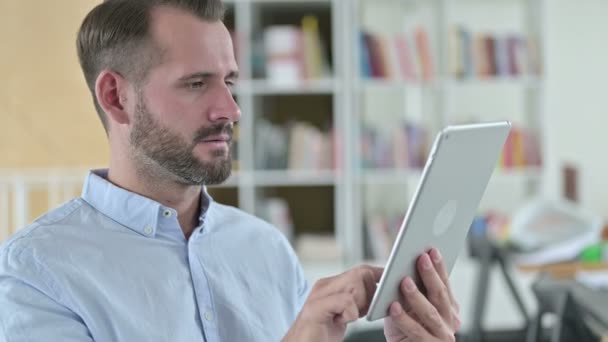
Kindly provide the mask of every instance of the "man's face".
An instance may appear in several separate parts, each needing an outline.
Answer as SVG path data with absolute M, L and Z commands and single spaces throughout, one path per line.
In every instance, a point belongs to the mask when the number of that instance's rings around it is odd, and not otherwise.
M 160 168 L 161 173 L 169 172 L 178 182 L 189 185 L 214 184 L 221 183 L 230 175 L 231 165 L 230 147 L 232 140 L 232 126 L 240 117 L 240 110 L 232 98 L 231 88 L 237 78 L 237 67 L 229 34 L 222 22 L 206 22 L 179 10 L 163 7 L 154 10 L 152 14 L 151 34 L 155 42 L 164 52 L 163 62 L 151 69 L 146 80 L 137 90 L 138 101 L 135 110 L 134 121 L 130 136 L 131 147 L 138 159 L 143 160 L 146 168 Z

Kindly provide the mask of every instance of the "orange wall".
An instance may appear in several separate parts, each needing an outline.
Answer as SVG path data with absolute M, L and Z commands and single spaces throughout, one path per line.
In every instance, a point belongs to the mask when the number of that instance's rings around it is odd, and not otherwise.
M 78 63 L 75 46 L 76 32 L 86 13 L 100 1 L 89 0 L 0 0 L 0 119 L 0 168 L 71 166 L 98 166 L 107 164 L 108 151 L 105 133 L 95 113 L 93 105 Z

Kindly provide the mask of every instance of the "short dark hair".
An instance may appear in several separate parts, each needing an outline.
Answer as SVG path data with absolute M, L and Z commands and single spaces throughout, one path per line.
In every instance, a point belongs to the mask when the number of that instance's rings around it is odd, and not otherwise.
M 86 82 L 93 97 L 94 105 L 107 133 L 109 129 L 107 118 L 95 96 L 95 82 L 100 72 L 106 68 L 115 71 L 137 83 L 144 82 L 151 67 L 162 61 L 163 51 L 152 41 L 150 33 L 150 13 L 155 7 L 166 6 L 181 9 L 206 21 L 214 21 L 223 20 L 225 10 L 221 0 L 106 0 L 90 11 L 83 21 L 79 30 L 77 38 L 77 50 L 80 64 L 84 74 Z

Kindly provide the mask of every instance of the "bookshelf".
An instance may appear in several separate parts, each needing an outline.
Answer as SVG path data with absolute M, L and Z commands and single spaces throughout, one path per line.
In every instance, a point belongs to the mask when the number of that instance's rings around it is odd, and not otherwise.
M 232 34 L 241 77 L 233 94 L 244 115 L 239 123 L 239 132 L 236 146 L 238 159 L 233 175 L 226 183 L 209 189 L 210 193 L 220 202 L 236 206 L 248 212 L 267 219 L 285 232 L 300 255 L 310 281 L 341 271 L 345 260 L 339 252 L 320 259 L 314 249 L 318 237 L 334 251 L 342 251 L 344 220 L 346 208 L 343 200 L 348 184 L 342 168 L 335 164 L 343 157 L 337 150 L 344 138 L 339 132 L 343 132 L 345 93 L 343 76 L 345 68 L 338 62 L 345 59 L 341 26 L 343 1 L 275 0 L 228 0 L 226 24 Z M 289 211 L 289 223 L 284 216 L 286 207 Z
M 226 184 L 209 189 L 212 195 L 220 201 L 268 219 L 269 212 L 279 213 L 287 207 L 291 217 L 289 235 L 296 250 L 308 242 L 297 239 L 317 234 L 334 239 L 338 255 L 326 260 L 307 258 L 308 252 L 299 255 L 311 281 L 365 261 L 383 264 L 385 259 L 375 256 L 371 240 L 376 239 L 368 226 L 384 218 L 390 226 L 398 224 L 417 185 L 428 150 L 436 133 L 445 125 L 464 122 L 510 119 L 525 135 L 535 136 L 540 156 L 544 156 L 543 133 L 543 0 L 318 0 L 229 0 L 226 24 L 233 33 L 242 78 L 235 90 L 235 97 L 242 109 L 237 148 L 238 168 Z M 498 208 L 511 212 L 525 199 L 541 191 L 545 172 L 542 166 L 514 162 L 518 157 L 509 158 L 509 166 L 499 167 L 493 176 L 480 211 Z M 509 41 L 525 43 L 534 39 L 534 59 L 514 47 L 512 66 L 497 54 L 493 66 L 479 57 L 488 41 L 505 54 Z M 395 43 L 394 51 L 379 55 L 386 65 L 379 67 L 368 47 L 385 48 Z M 405 158 L 398 147 L 406 144 L 419 146 Z M 293 142 L 298 140 L 302 150 L 294 150 Z M 297 166 L 291 159 L 308 161 Z M 410 62 L 402 60 L 408 53 Z
M 361 213 L 354 225 L 363 229 L 352 237 L 351 245 L 359 247 L 353 258 L 381 264 L 385 263 L 386 251 L 375 251 L 369 242 L 381 230 L 388 230 L 392 242 L 408 203 L 416 188 L 422 167 L 418 160 L 426 158 L 426 152 L 414 162 L 404 162 L 393 158 L 368 158 L 366 150 L 394 153 L 401 142 L 419 145 L 427 152 L 435 135 L 444 125 L 508 119 L 514 123 L 519 136 L 515 141 L 530 141 L 505 155 L 492 178 L 480 207 L 480 212 L 497 209 L 509 213 L 513 211 L 526 199 L 541 192 L 544 170 L 539 162 L 531 160 L 543 155 L 543 108 L 542 45 L 543 1 L 496 1 L 460 0 L 401 1 L 397 0 L 356 0 L 351 7 L 351 40 L 355 41 L 356 60 L 351 66 L 355 78 L 351 90 L 356 94 L 354 136 L 364 144 L 363 152 L 355 156 L 355 195 L 353 211 Z M 406 125 L 419 126 L 422 142 L 403 137 L 393 127 Z M 528 156 L 528 150 L 536 150 L 536 157 Z M 370 131 L 371 123 L 379 126 Z

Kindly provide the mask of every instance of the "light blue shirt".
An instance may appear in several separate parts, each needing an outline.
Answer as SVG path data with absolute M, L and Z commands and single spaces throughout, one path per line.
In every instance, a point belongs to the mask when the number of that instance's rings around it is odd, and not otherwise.
M 116 342 L 197 341 L 218 342 L 279 341 L 294 321 L 308 293 L 308 287 L 297 258 L 287 240 L 277 229 L 261 220 L 237 209 L 214 202 L 203 190 L 200 224 L 187 241 L 177 221 L 176 211 L 152 200 L 119 188 L 106 180 L 107 170 L 100 170 L 88 174 L 81 196 L 44 215 L 9 239 L 0 249 L 0 341 L 12 342 L 31 341 L 71 342 L 76 341 Z

